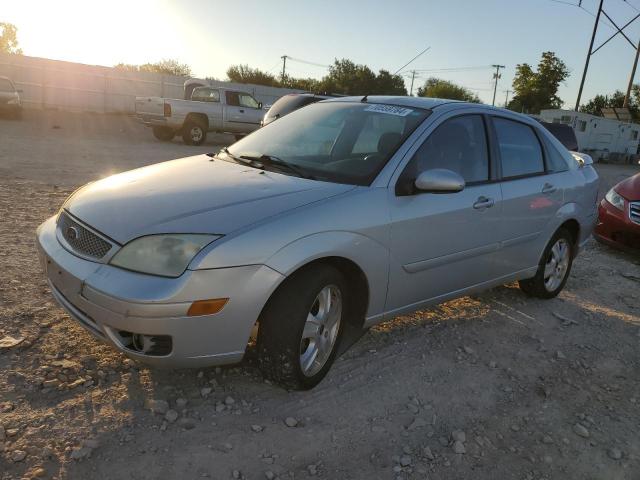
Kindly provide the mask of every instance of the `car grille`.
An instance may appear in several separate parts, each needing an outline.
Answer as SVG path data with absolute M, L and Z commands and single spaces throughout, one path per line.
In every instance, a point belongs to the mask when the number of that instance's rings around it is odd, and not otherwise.
M 58 227 L 62 236 L 71 248 L 75 251 L 83 255 L 97 259 L 103 258 L 113 246 L 111 244 L 75 221 L 67 213 L 63 212 L 59 215 L 58 222 Z
M 635 223 L 640 224 L 640 202 L 631 202 L 629 205 L 629 215 L 631 220 Z

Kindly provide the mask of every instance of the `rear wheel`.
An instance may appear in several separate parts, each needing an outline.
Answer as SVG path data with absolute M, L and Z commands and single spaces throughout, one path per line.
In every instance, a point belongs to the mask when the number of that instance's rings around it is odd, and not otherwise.
M 206 140 L 207 133 L 205 127 L 200 122 L 193 120 L 188 120 L 184 125 L 182 134 L 183 140 L 186 144 L 191 145 L 198 146 L 203 144 Z
M 175 134 L 174 130 L 168 127 L 164 126 L 154 126 L 152 128 L 153 134 L 155 138 L 161 141 L 170 141 L 174 138 Z
M 333 267 L 328 265 L 321 265 L 301 271 L 289 278 L 274 294 L 261 314 L 258 333 L 258 356 L 260 367 L 265 377 L 291 389 L 310 389 L 323 379 L 335 359 L 346 319 L 349 305 L 348 289 L 343 275 Z
M 533 278 L 519 281 L 519 286 L 524 293 L 531 296 L 548 299 L 557 296 L 564 287 L 571 271 L 572 263 L 574 256 L 574 246 L 572 234 L 567 230 L 561 227 L 554 235 L 546 247 L 542 257 L 536 274 Z

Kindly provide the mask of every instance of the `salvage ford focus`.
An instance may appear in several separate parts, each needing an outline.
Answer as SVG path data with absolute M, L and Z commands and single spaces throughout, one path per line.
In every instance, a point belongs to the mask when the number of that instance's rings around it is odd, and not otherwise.
M 556 297 L 567 281 L 575 255 L 588 239 L 596 220 L 598 176 L 588 161 L 569 152 L 536 121 L 516 113 L 480 105 L 434 99 L 366 96 L 335 99 L 316 103 L 285 116 L 218 153 L 165 162 L 109 177 L 82 187 L 68 198 L 58 213 L 40 226 L 37 235 L 38 250 L 54 297 L 87 330 L 131 357 L 161 366 L 202 366 L 232 363 L 241 360 L 252 335 L 256 335 L 258 359 L 265 376 L 290 388 L 310 388 L 319 382 L 330 368 L 347 327 L 363 329 L 386 319 L 456 297 L 516 280 L 526 294 L 543 298 Z

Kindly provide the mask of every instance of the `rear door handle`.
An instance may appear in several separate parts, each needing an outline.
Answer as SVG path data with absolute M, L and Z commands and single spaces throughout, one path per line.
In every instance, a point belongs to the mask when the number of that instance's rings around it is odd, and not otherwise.
M 542 189 L 542 193 L 546 194 L 550 194 L 556 192 L 557 190 L 557 188 L 553 185 L 549 183 L 545 183 Z
M 244 113 L 244 109 L 240 109 L 239 111 L 240 113 Z
M 475 209 L 484 209 L 492 207 L 494 204 L 494 200 L 491 198 L 486 198 L 488 197 L 480 196 L 473 205 L 474 210 Z

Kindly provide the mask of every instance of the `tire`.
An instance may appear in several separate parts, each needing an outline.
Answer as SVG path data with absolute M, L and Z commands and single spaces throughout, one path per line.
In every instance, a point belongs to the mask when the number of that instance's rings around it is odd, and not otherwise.
M 186 144 L 191 145 L 197 146 L 201 145 L 206 141 L 207 133 L 205 126 L 202 123 L 195 120 L 188 120 L 184 125 L 182 135 L 183 140 Z
M 153 134 L 155 138 L 161 141 L 170 141 L 174 138 L 175 134 L 174 130 L 168 127 L 164 126 L 154 126 L 152 128 Z
M 343 275 L 334 267 L 327 265 L 320 265 L 304 269 L 288 278 L 275 292 L 260 315 L 257 344 L 259 367 L 266 378 L 292 390 L 304 390 L 312 388 L 324 378 L 336 357 L 350 308 L 347 284 Z M 313 316 L 314 322 L 307 321 Z
M 570 274 L 573 260 L 575 253 L 575 245 L 571 234 L 566 228 L 560 228 L 554 235 L 546 246 L 538 267 L 536 274 L 533 278 L 519 281 L 519 287 L 526 294 L 530 296 L 544 299 L 548 299 L 556 297 L 564 287 Z

